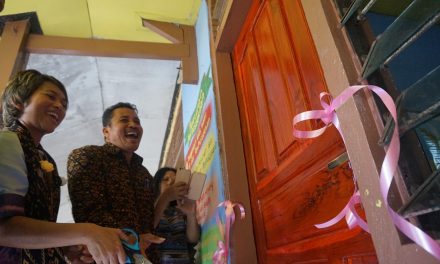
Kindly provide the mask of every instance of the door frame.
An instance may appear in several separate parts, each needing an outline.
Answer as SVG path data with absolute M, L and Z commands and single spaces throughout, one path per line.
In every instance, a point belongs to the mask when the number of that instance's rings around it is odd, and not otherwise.
M 379 183 L 379 176 L 385 152 L 377 143 L 383 130 L 383 125 L 380 119 L 380 115 L 374 100 L 372 92 L 366 91 L 358 94 L 347 102 L 338 112 L 338 116 L 353 170 L 356 174 L 358 186 L 360 190 L 362 202 L 377 254 L 380 263 L 439 263 L 436 259 L 419 246 L 413 243 L 399 233 L 390 218 L 387 209 L 383 206 L 378 206 L 382 198 Z M 318 53 L 329 90 L 334 95 L 339 95 L 347 86 L 358 84 L 358 78 L 361 74 L 361 65 L 349 41 L 348 35 L 344 29 L 338 28 L 340 18 L 333 1 L 323 0 L 301 0 Z
M 182 37 L 174 42 L 170 43 L 161 43 L 97 39 L 51 36 L 40 35 L 31 33 L 30 19 L 25 20 L 11 21 L 5 23 L 0 39 L 0 77 L 0 93 L 1 95 L 10 78 L 17 72 L 22 70 L 27 61 L 27 57 L 31 53 L 87 56 L 102 57 L 133 58 L 171 60 L 180 60 L 182 69 L 182 82 L 188 84 L 197 84 L 199 76 L 198 69 L 197 45 L 194 27 L 185 25 L 179 26 L 169 23 L 161 22 L 155 25 L 155 32 L 159 34 L 166 34 L 172 29 L 180 33 Z M 150 27 L 150 24 L 145 24 L 144 27 Z

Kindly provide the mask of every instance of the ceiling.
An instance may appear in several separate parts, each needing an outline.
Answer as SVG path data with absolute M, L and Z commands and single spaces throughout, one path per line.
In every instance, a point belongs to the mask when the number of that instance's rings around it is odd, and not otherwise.
M 88 38 L 109 39 L 168 43 L 167 40 L 148 29 L 142 26 L 142 18 L 147 19 L 186 25 L 194 25 L 196 21 L 201 0 L 126 0 L 122 1 L 118 0 L 6 0 L 4 9 L 0 14 L 1 16 L 20 13 L 31 12 L 36 12 L 44 35 Z
M 54 133 L 44 138 L 42 144 L 54 158 L 57 163 L 60 175 L 65 176 L 67 157 L 72 149 L 89 144 L 99 145 L 103 143 L 100 118 L 105 108 L 120 101 L 129 102 L 137 105 L 144 132 L 143 138 L 137 153 L 144 158 L 143 164 L 153 175 L 158 168 L 163 143 L 166 131 L 181 61 L 141 59 L 112 58 L 39 54 L 31 54 L 26 68 L 34 68 L 57 78 L 65 84 L 69 95 L 69 109 L 63 122 Z M 194 26 L 196 22 L 201 0 L 55 0 L 6 0 L 4 10 L 0 12 L 0 18 L 26 12 L 36 12 L 41 29 L 44 35 L 72 37 L 170 43 L 162 37 L 142 26 L 141 18 Z M 60 210 L 58 220 L 62 222 L 73 222 L 66 186 L 63 186 Z

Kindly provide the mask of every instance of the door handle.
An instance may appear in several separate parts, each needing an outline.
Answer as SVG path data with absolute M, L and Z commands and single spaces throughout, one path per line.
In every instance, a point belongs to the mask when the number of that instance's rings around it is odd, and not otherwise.
M 348 161 L 349 161 L 349 158 L 347 152 L 344 152 L 333 160 L 329 162 L 327 166 L 328 170 L 332 170 L 338 167 Z

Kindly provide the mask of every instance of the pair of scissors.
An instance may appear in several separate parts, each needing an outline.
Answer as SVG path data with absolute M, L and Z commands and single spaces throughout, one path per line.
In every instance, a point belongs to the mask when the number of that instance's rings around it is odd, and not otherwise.
M 141 254 L 140 250 L 139 239 L 139 235 L 133 230 L 129 228 L 124 228 L 122 229 L 125 233 L 133 235 L 135 238 L 135 242 L 131 244 L 128 241 L 122 240 L 122 244 L 126 253 L 126 258 L 125 263 L 132 264 L 139 264 L 144 263 L 146 264 L 151 263 Z

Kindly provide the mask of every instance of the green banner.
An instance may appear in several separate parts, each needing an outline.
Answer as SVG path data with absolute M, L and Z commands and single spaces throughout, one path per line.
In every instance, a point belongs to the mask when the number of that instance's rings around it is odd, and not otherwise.
M 210 69 L 210 65 L 208 69 L 204 74 L 201 82 L 201 86 L 197 101 L 197 103 L 194 111 L 189 122 L 184 136 L 186 146 L 191 140 L 191 139 L 194 135 L 195 131 L 196 131 L 200 121 L 201 115 L 205 101 L 207 96 L 208 90 L 212 83 L 212 78 L 208 76 Z

